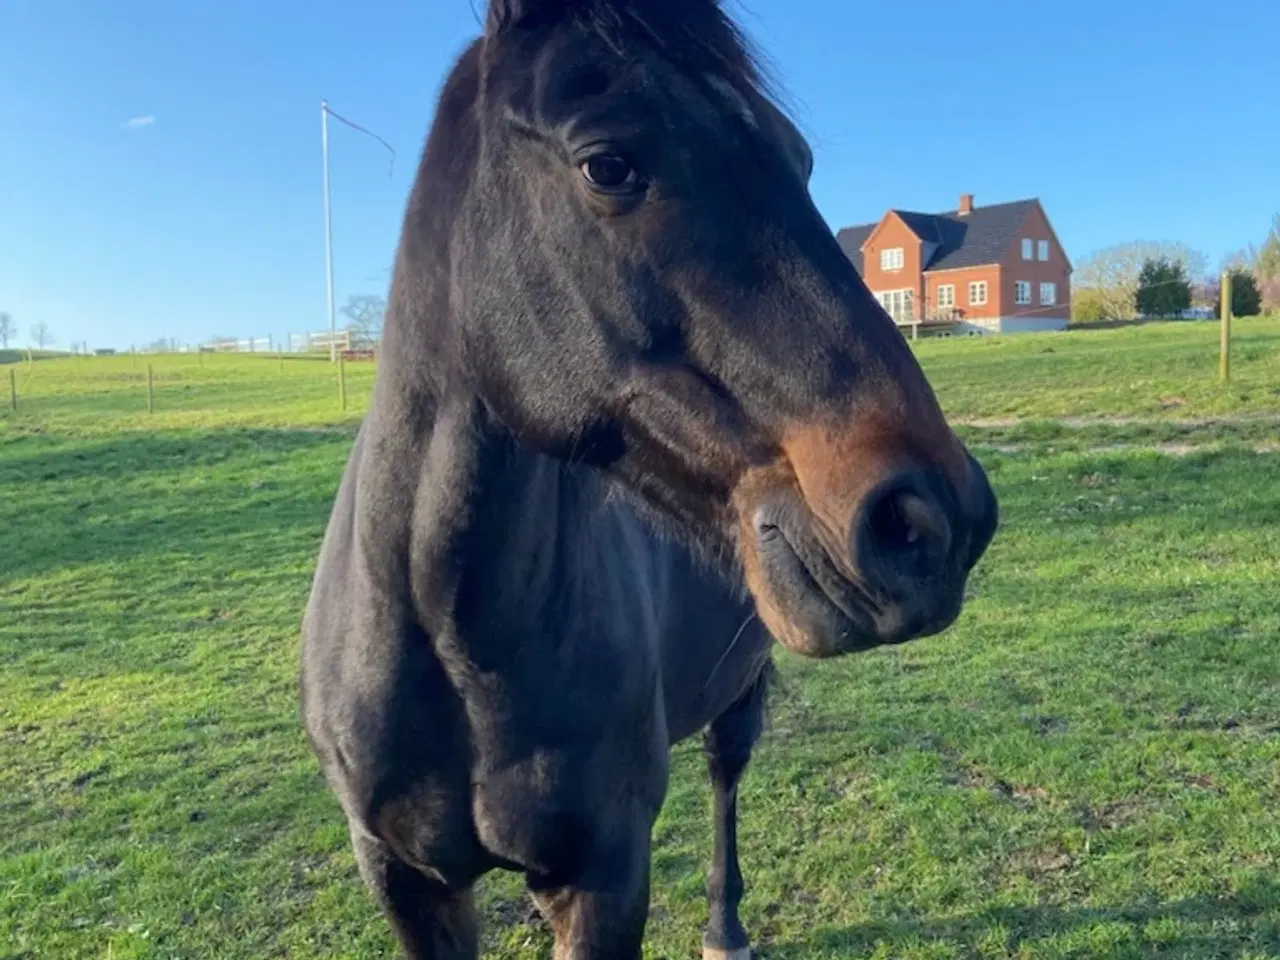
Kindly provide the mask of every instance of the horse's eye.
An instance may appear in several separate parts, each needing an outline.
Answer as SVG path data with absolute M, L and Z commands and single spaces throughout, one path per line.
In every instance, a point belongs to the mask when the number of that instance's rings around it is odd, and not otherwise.
M 616 191 L 635 187 L 639 182 L 639 177 L 636 171 L 628 161 L 620 156 L 608 154 L 598 154 L 589 158 L 580 165 L 580 169 L 586 179 L 594 186 L 605 190 Z

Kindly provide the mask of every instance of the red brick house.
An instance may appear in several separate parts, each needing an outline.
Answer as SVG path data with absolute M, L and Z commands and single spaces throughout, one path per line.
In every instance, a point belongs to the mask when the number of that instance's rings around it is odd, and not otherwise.
M 979 207 L 974 204 L 972 195 L 964 194 L 954 212 L 931 214 L 891 209 L 876 223 L 840 229 L 837 240 L 874 294 L 897 323 L 969 332 L 1017 332 L 1064 329 L 1070 316 L 1070 279 L 1073 268 L 1037 198 Z

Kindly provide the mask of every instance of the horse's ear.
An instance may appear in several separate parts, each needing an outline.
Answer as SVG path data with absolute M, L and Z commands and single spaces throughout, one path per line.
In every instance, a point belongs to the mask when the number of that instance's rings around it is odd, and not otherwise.
M 553 22 L 565 13 L 572 0 L 489 0 L 486 28 L 487 35 L 494 35 L 510 28 L 534 26 Z

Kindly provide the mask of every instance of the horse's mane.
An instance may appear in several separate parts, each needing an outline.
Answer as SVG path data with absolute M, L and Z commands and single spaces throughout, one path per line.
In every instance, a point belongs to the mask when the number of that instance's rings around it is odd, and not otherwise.
M 717 0 L 581 0 L 570 4 L 572 16 L 597 35 L 620 51 L 625 50 L 628 37 L 642 37 L 668 57 L 699 73 L 712 73 L 739 86 L 764 94 L 768 86 L 760 56 Z

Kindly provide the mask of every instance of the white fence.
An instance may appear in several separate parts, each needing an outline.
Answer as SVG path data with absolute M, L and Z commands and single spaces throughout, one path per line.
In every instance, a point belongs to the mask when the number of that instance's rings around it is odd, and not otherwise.
M 331 339 L 328 331 L 304 334 L 296 338 L 290 337 L 291 344 L 290 349 L 299 349 L 305 352 L 329 352 L 331 348 Z M 352 349 L 352 337 L 350 331 L 340 330 L 333 335 L 332 344 L 339 351 L 344 351 Z M 295 340 L 300 344 L 298 348 L 292 347 Z
M 300 334 L 288 334 L 278 339 L 272 337 L 234 338 L 217 338 L 201 344 L 198 349 L 203 352 L 271 352 L 302 353 L 329 353 L 331 348 L 331 338 L 328 331 Z M 377 340 L 354 334 L 349 330 L 337 330 L 332 337 L 333 346 L 339 351 L 376 349 Z
M 203 345 L 201 349 L 210 352 L 270 352 L 273 347 L 271 337 L 265 338 L 229 339 L 219 339 L 210 341 Z

